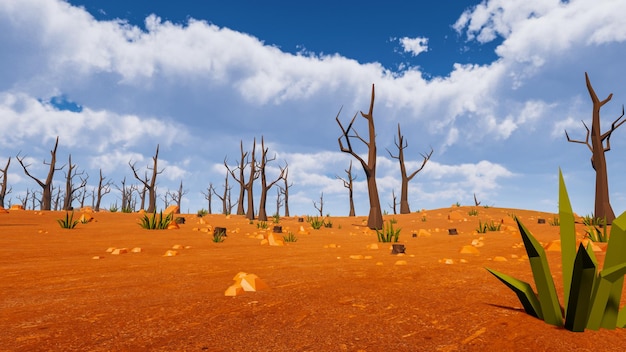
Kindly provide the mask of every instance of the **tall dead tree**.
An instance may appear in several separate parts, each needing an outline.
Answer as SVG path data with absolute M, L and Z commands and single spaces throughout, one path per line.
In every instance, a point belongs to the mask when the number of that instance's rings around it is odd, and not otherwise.
M 9 165 L 10 165 L 11 158 L 9 157 L 7 161 L 6 166 L 1 170 L 0 171 L 2 178 L 2 182 L 0 185 L 0 208 L 3 208 L 5 203 L 4 202 L 5 198 L 7 194 L 11 193 L 12 189 L 12 187 L 11 187 L 7 189 L 8 183 L 7 174 Z
M 400 209 L 400 214 L 410 214 L 410 209 L 408 199 L 408 184 L 424 167 L 432 155 L 433 151 L 431 147 L 431 152 L 426 155 L 419 153 L 423 157 L 423 161 L 420 167 L 409 175 L 407 175 L 407 171 L 405 166 L 404 149 L 409 145 L 404 139 L 404 137 L 401 133 L 400 124 L 398 124 L 398 139 L 393 141 L 398 149 L 398 155 L 394 156 L 389 150 L 387 150 L 391 158 L 399 160 L 401 175 L 401 186 Z M 395 213 L 395 199 L 394 201 L 394 215 Z
M 25 196 L 23 198 L 19 195 L 16 196 L 16 197 L 20 202 L 23 208 L 26 209 L 29 198 L 31 195 L 30 191 L 27 187 Z M 34 197 L 34 193 L 32 196 Z
M 64 166 L 56 169 L 56 155 L 58 144 L 58 138 L 57 136 L 54 148 L 50 151 L 51 155 L 51 159 L 49 163 L 44 162 L 44 164 L 49 166 L 48 174 L 44 182 L 30 174 L 27 167 L 31 165 L 24 165 L 24 157 L 20 158 L 18 153 L 17 159 L 24 170 L 25 174 L 38 183 L 42 190 L 41 206 L 41 210 L 51 210 L 52 198 L 52 183 L 55 171 L 61 170 Z
M 157 175 L 162 173 L 165 170 L 158 171 L 158 161 L 159 145 L 157 145 L 156 152 L 154 157 L 152 157 L 153 161 L 153 167 L 147 167 L 148 170 L 152 170 L 152 177 L 148 180 L 147 172 L 146 170 L 145 179 L 140 178 L 135 167 L 135 163 L 131 163 L 129 160 L 129 165 L 131 168 L 136 179 L 142 183 L 149 194 L 149 199 L 148 208 L 145 212 L 152 213 L 156 212 L 156 202 L 157 198 L 156 185 L 156 181 Z
M 350 164 L 348 169 L 344 170 L 347 174 L 347 179 L 344 179 L 337 175 L 336 174 L 336 178 L 342 181 L 344 185 L 344 187 L 348 189 L 349 193 L 349 214 L 350 218 L 355 216 L 355 211 L 353 193 L 353 182 L 356 178 L 356 176 L 353 177 L 352 172 L 352 161 L 351 159 Z
M 244 209 L 244 199 L 246 190 L 245 173 L 245 167 L 247 166 L 246 159 L 248 155 L 248 152 L 244 152 L 243 147 L 243 142 L 241 139 L 240 144 L 240 148 L 241 154 L 239 164 L 237 168 L 236 168 L 239 172 L 239 176 L 236 176 L 234 170 L 231 170 L 227 163 L 226 157 L 224 160 L 224 164 L 228 171 L 232 176 L 239 184 L 240 188 L 238 200 L 237 215 L 243 215 L 247 213 Z
M 175 202 L 178 207 L 178 209 L 177 213 L 180 213 L 182 199 L 184 195 L 188 193 L 188 190 L 184 190 L 183 187 L 183 181 L 181 180 L 178 190 L 175 192 L 168 192 L 173 202 Z
M 208 202 L 208 213 L 211 214 L 212 214 L 212 196 L 214 193 L 214 188 L 212 182 L 211 182 L 207 188 L 207 193 L 201 192 L 204 196 L 205 198 Z
M 219 198 L 222 203 L 222 215 L 226 215 L 230 214 L 231 209 L 229 203 L 229 199 L 230 191 L 232 187 L 229 187 L 229 183 L 228 181 L 229 177 L 229 172 L 227 172 L 225 178 L 223 194 L 221 195 L 217 194 L 217 192 L 213 193 Z
M 314 207 L 318 210 L 320 218 L 321 217 L 323 217 L 323 208 L 324 204 L 323 197 L 323 191 L 320 196 L 319 205 L 314 201 L 313 202 Z
M 368 141 L 361 137 L 355 129 L 353 134 L 349 134 L 353 129 L 353 125 L 358 114 L 355 114 L 348 126 L 344 128 L 339 119 L 340 110 L 336 117 L 337 122 L 342 131 L 342 135 L 338 139 L 339 146 L 341 151 L 350 154 L 361 163 L 367 179 L 370 208 L 367 225 L 371 229 L 382 229 L 383 225 L 383 220 L 376 180 L 376 144 L 375 137 L 376 137 L 373 113 L 375 94 L 374 84 L 372 84 L 371 100 L 369 110 L 367 114 L 360 112 L 361 116 L 367 120 L 369 136 Z M 367 162 L 356 153 L 352 147 L 351 138 L 355 138 L 363 143 L 368 149 L 368 153 Z M 341 139 L 345 140 L 345 146 Z
M 91 196 L 95 196 L 95 201 L 94 208 L 95 212 L 100 210 L 101 201 L 103 196 L 109 193 L 111 189 L 110 190 L 111 181 L 104 182 L 106 178 L 104 177 L 102 173 L 102 169 L 100 169 L 99 172 L 99 182 L 97 187 L 96 194 Z
M 389 206 L 393 209 L 392 210 L 394 215 L 398 214 L 397 213 L 397 207 L 398 203 L 397 200 L 397 196 L 395 194 L 395 190 L 392 190 L 392 200 L 393 204 Z
M 72 164 L 71 153 L 69 156 L 68 170 L 66 173 L 65 193 L 63 206 L 63 210 L 73 210 L 72 203 L 77 197 L 76 192 L 82 189 L 86 186 L 88 177 L 83 178 L 84 171 L 79 173 L 76 169 L 77 165 Z M 74 185 L 74 177 L 78 176 L 81 181 L 79 185 Z
M 612 99 L 612 93 L 605 99 L 600 101 L 591 84 L 587 73 L 585 73 L 586 85 L 593 104 L 592 117 L 592 125 L 591 132 L 583 120 L 583 124 L 587 132 L 584 141 L 571 139 L 565 130 L 566 137 L 569 142 L 585 144 L 590 150 L 592 154 L 591 160 L 591 164 L 596 173 L 595 192 L 595 199 L 594 216 L 598 218 L 605 219 L 607 224 L 611 224 L 616 217 L 610 203 L 608 185 L 608 177 L 605 153 L 610 150 L 610 138 L 613 131 L 623 124 L 626 120 L 620 121 L 624 114 L 624 106 L 622 106 L 622 114 L 613 122 L 609 131 L 601 133 L 600 116 L 600 108 Z M 591 137 L 591 143 L 588 141 Z M 606 140 L 606 146 L 603 144 Z
M 281 196 L 283 195 L 281 187 L 278 187 L 277 190 L 276 206 L 276 210 L 275 215 L 279 215 L 281 206 L 285 205 L 284 204 L 284 198 Z
M 247 196 L 247 205 L 246 218 L 250 220 L 255 220 L 255 213 L 253 197 L 253 188 L 254 182 L 259 176 L 255 156 L 256 142 L 256 138 L 254 138 L 252 151 L 250 154 L 250 161 L 248 162 L 249 168 L 249 176 L 247 181 L 244 186 L 246 190 Z
M 137 192 L 137 185 L 132 185 L 126 186 L 126 178 L 125 176 L 121 182 L 121 188 L 115 187 L 120 191 L 121 195 L 121 212 L 130 212 L 134 211 L 135 207 L 133 203 L 133 195 L 136 190 Z M 144 203 L 142 198 L 142 204 L 141 209 L 145 209 L 143 207 Z
M 277 182 L 283 178 L 285 172 L 285 168 L 280 167 L 280 173 L 278 177 L 273 181 L 268 184 L 266 173 L 266 169 L 267 163 L 275 160 L 277 158 L 275 156 L 270 159 L 267 156 L 268 148 L 265 148 L 263 135 L 262 137 L 262 147 L 261 160 L 259 166 L 259 174 L 261 178 L 261 190 L 259 206 L 259 215 L 258 217 L 260 221 L 267 221 L 266 207 L 267 193 Z
M 284 209 L 284 214 L 285 218 L 290 216 L 289 205 L 289 188 L 293 186 L 293 183 L 291 184 L 288 183 L 288 165 L 286 161 L 285 164 L 285 173 L 283 178 L 284 184 L 284 186 L 279 186 L 280 193 L 283 195 Z

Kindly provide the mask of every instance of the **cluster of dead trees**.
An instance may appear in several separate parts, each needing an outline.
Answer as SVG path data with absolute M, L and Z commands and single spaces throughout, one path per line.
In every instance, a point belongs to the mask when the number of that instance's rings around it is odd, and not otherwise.
M 83 171 L 78 171 L 77 165 L 73 163 L 71 153 L 68 158 L 68 163 L 61 166 L 57 164 L 57 153 L 59 138 L 57 137 L 53 148 L 50 152 L 50 161 L 42 161 L 48 167 L 48 172 L 45 178 L 39 178 L 31 174 L 29 170 L 30 164 L 26 164 L 24 156 L 17 155 L 17 159 L 25 174 L 37 183 L 41 189 L 27 190 L 25 196 L 16 196 L 24 208 L 47 210 L 73 210 L 75 201 L 83 208 L 87 198 L 91 197 L 91 207 L 96 211 L 100 210 L 103 196 L 111 192 L 113 182 L 105 177 L 100 168 L 99 173 L 98 185 L 90 190 L 86 189 L 89 176 Z M 114 186 L 121 192 L 121 210 L 129 212 L 137 209 L 138 197 L 140 201 L 139 209 L 145 209 L 147 193 L 147 212 L 155 212 L 157 195 L 156 190 L 156 176 L 164 171 L 157 169 L 159 146 L 157 145 L 152 167 L 148 166 L 143 177 L 139 176 L 135 163 L 128 162 L 133 174 L 143 187 L 136 184 L 127 184 L 125 177 L 121 182 L 121 187 Z M 6 195 L 12 192 L 12 188 L 8 186 L 7 172 L 12 158 L 8 158 L 5 168 L 0 171 L 1 178 L 0 189 L 0 206 L 4 207 Z M 167 207 L 171 201 L 180 207 L 182 198 L 186 193 L 181 182 L 177 191 L 167 191 L 162 199 Z M 64 171 L 65 187 L 55 187 L 53 182 L 56 171 Z M 150 170 L 151 177 L 148 176 Z
M 288 181 L 288 165 L 285 160 L 284 166 L 279 166 L 279 175 L 272 180 L 268 180 L 267 171 L 268 164 L 276 160 L 276 156 L 268 157 L 269 148 L 266 146 L 262 135 L 260 158 L 257 158 L 256 148 L 257 144 L 255 137 L 253 141 L 251 151 L 244 151 L 243 141 L 240 141 L 240 153 L 239 162 L 233 166 L 229 165 L 227 158 L 223 159 L 226 170 L 225 179 L 222 192 L 218 192 L 211 183 L 203 194 L 208 201 L 208 212 L 212 213 L 212 196 L 215 195 L 222 203 L 222 214 L 231 214 L 235 205 L 237 206 L 236 215 L 245 215 L 249 220 L 257 219 L 261 221 L 267 221 L 267 199 L 271 188 L 277 184 L 276 215 L 284 204 L 284 216 L 289 216 L 288 198 L 290 185 Z M 259 178 L 261 187 L 258 214 L 255 214 L 254 183 Z M 233 203 L 231 197 L 232 186 L 228 185 L 230 177 L 239 185 L 239 194 L 237 200 Z
M 349 124 L 345 128 L 339 119 L 341 108 L 337 115 L 336 120 L 342 132 L 338 140 L 340 150 L 353 156 L 361 165 L 363 169 L 367 180 L 370 208 L 367 225 L 372 229 L 382 229 L 383 225 L 382 213 L 376 180 L 376 162 L 377 158 L 376 135 L 373 112 L 374 108 L 375 94 L 375 87 L 372 85 L 370 104 L 367 114 L 361 111 L 360 114 L 367 122 L 368 138 L 362 137 L 354 127 L 355 121 L 359 113 L 355 114 Z M 427 155 L 421 154 L 423 160 L 421 166 L 416 170 L 408 174 L 405 166 L 404 151 L 408 145 L 401 132 L 400 126 L 398 123 L 398 136 L 394 143 L 398 149 L 398 154 L 394 155 L 388 150 L 390 157 L 399 161 L 401 176 L 401 187 L 400 214 L 410 213 L 408 198 L 408 182 L 413 179 L 415 175 L 421 171 L 432 155 L 433 149 Z M 338 178 L 344 182 L 344 186 L 349 189 L 350 207 L 350 214 L 354 213 L 352 184 L 354 179 L 352 176 L 352 162 L 346 172 L 348 175 L 347 179 Z M 367 160 L 359 155 L 353 146 L 352 140 L 360 141 L 367 149 Z M 395 213 L 396 201 L 395 192 L 392 199 L 394 203 L 393 208 Z

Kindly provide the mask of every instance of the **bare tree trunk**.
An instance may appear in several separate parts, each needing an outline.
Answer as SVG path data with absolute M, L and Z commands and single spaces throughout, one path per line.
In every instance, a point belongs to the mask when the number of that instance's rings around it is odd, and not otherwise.
M 281 192 L 284 196 L 284 214 L 285 218 L 290 216 L 289 207 L 289 188 L 293 186 L 293 182 L 290 186 L 288 183 L 288 165 L 289 164 L 285 163 L 285 174 L 283 178 L 284 182 L 284 187 L 280 187 Z
M 71 155 L 70 153 L 69 158 L 68 171 L 66 174 L 65 195 L 63 207 L 63 210 L 73 210 L 72 203 L 77 197 L 75 194 L 75 192 L 85 188 L 87 183 L 88 176 L 83 179 L 81 176 L 84 172 L 79 173 L 74 169 L 78 166 L 72 164 Z M 74 185 L 73 180 L 75 176 L 79 176 L 81 182 L 79 186 Z
M 2 175 L 2 182 L 0 186 L 0 208 L 3 208 L 5 203 L 5 198 L 7 194 L 11 193 L 12 189 L 12 187 L 7 190 L 7 186 L 8 182 L 7 175 L 9 164 L 10 166 L 11 157 L 9 157 L 6 164 L 5 168 L 1 170 L 0 171 Z
M 135 164 L 129 162 L 129 166 L 130 166 L 136 179 L 140 181 L 145 187 L 149 194 L 149 202 L 147 212 L 152 213 L 156 212 L 156 202 L 157 198 L 156 187 L 156 181 L 157 175 L 163 172 L 164 170 L 158 171 L 157 165 L 158 161 L 159 145 L 157 145 L 155 156 L 153 158 L 153 164 L 152 168 L 147 167 L 148 170 L 152 170 L 152 175 L 151 179 L 147 179 L 147 174 L 145 180 L 139 177 L 135 168 Z M 144 205 L 142 199 L 142 206 Z
M 244 203 L 245 192 L 246 190 L 245 174 L 244 170 L 246 165 L 246 158 L 249 152 L 244 152 L 243 147 L 243 142 L 241 139 L 240 144 L 240 149 L 241 153 L 239 165 L 237 168 L 239 171 L 239 177 L 235 176 L 234 170 L 231 170 L 228 165 L 225 157 L 224 164 L 231 176 L 240 184 L 238 202 L 237 215 L 242 215 L 246 214 L 243 203 Z
M 422 170 L 427 162 L 430 158 L 433 152 L 432 147 L 429 155 L 419 154 L 423 157 L 423 161 L 420 167 L 415 171 L 409 175 L 407 175 L 407 171 L 405 165 L 404 150 L 408 145 L 401 133 L 400 124 L 398 124 L 398 139 L 393 141 L 398 149 L 398 155 L 395 156 L 388 150 L 390 157 L 399 160 L 401 175 L 401 188 L 400 211 L 401 214 L 410 214 L 410 209 L 408 199 L 408 184 L 415 176 L 418 173 Z M 395 207 L 395 199 L 394 201 L 394 209 Z M 395 215 L 395 208 L 394 213 Z
M 355 216 L 355 211 L 353 193 L 353 182 L 356 178 L 356 176 L 353 177 L 352 172 L 352 161 L 350 161 L 350 164 L 348 169 L 344 170 L 347 174 L 347 179 L 344 179 L 337 175 L 336 174 L 336 178 L 342 181 L 344 185 L 344 187 L 348 189 L 349 193 L 349 214 L 350 218 Z
M 258 172 L 256 168 L 255 152 L 256 144 L 256 138 L 254 138 L 252 151 L 250 155 L 252 160 L 249 162 L 250 168 L 248 181 L 245 185 L 247 196 L 248 202 L 246 215 L 247 219 L 251 220 L 255 220 L 255 214 L 253 196 L 253 188 L 254 180 L 258 178 Z
M 315 201 L 313 201 L 314 207 L 318 210 L 320 218 L 321 217 L 323 217 L 323 204 L 324 206 L 323 197 L 323 191 L 320 196 L 320 198 L 319 207 Z
M 99 174 L 99 181 L 97 189 L 97 197 L 96 195 L 94 210 L 96 211 L 100 211 L 100 208 L 102 197 L 110 192 L 110 189 L 111 181 L 104 182 L 105 178 L 102 173 L 102 169 L 100 169 Z
M 261 190 L 259 210 L 259 221 L 267 221 L 266 206 L 267 194 L 270 188 L 280 180 L 282 179 L 284 175 L 285 169 L 281 167 L 281 172 L 279 176 L 273 181 L 268 184 L 266 176 L 266 167 L 267 163 L 276 159 L 277 158 L 268 159 L 267 154 L 268 149 L 264 145 L 264 139 L 262 136 L 262 151 L 261 162 L 259 166 L 259 171 L 261 179 Z
M 208 202 L 208 213 L 211 214 L 212 214 L 212 195 L 214 194 L 214 190 L 212 182 L 211 184 L 210 182 L 209 187 L 207 187 L 207 193 L 201 192 L 204 196 L 205 198 Z
M 596 172 L 595 193 L 595 211 L 594 216 L 598 218 L 605 219 L 607 224 L 611 224 L 616 217 L 610 204 L 608 185 L 608 177 L 605 153 L 610 150 L 610 137 L 613 131 L 623 124 L 626 120 L 620 121 L 624 114 L 624 107 L 622 107 L 622 115 L 613 122 L 609 131 L 601 134 L 600 113 L 600 108 L 612 99 L 612 93 L 605 99 L 600 101 L 591 84 L 587 73 L 585 73 L 586 83 L 593 104 L 592 117 L 592 125 L 591 132 L 583 120 L 587 132 L 585 141 L 575 140 L 570 139 L 569 135 L 565 132 L 568 141 L 587 145 L 592 152 L 591 163 L 593 168 Z M 591 144 L 588 142 L 591 135 Z M 606 146 L 603 144 L 606 139 Z
M 280 213 L 280 208 L 283 204 L 283 198 L 281 198 L 282 192 L 282 188 L 278 186 L 277 191 L 276 206 L 276 210 L 275 215 L 279 215 Z
M 51 159 L 50 163 L 46 163 L 44 159 L 44 165 L 49 165 L 49 169 L 47 177 L 45 181 L 41 181 L 30 174 L 27 169 L 28 165 L 24 165 L 23 161 L 24 157 L 20 158 L 18 154 L 17 158 L 24 170 L 25 174 L 38 183 L 42 189 L 41 210 L 51 210 L 52 192 L 52 183 L 55 171 L 61 170 L 64 167 L 59 168 L 55 168 L 56 160 L 56 155 L 58 144 L 58 136 L 57 138 L 54 147 L 51 151 Z
M 382 229 L 383 225 L 383 220 L 376 180 L 376 144 L 375 137 L 376 137 L 373 114 L 375 94 L 374 84 L 372 87 L 371 100 L 368 114 L 360 112 L 361 116 L 367 120 L 368 124 L 369 139 L 367 141 L 360 137 L 356 129 L 353 136 L 349 134 L 357 116 L 356 113 L 347 128 L 344 128 L 339 119 L 340 110 L 336 117 L 336 120 L 342 130 L 342 134 L 338 139 L 339 146 L 341 151 L 350 154 L 360 162 L 364 170 L 366 176 L 368 188 L 370 208 L 367 225 L 371 229 Z M 368 150 L 368 158 L 367 162 L 362 158 L 353 150 L 351 142 L 351 137 L 359 140 L 367 146 Z M 343 144 L 342 139 L 345 139 L 347 147 Z
M 167 192 L 174 203 L 175 202 L 178 207 L 178 209 L 177 213 L 180 213 L 182 197 L 188 192 L 187 190 L 183 190 L 183 183 L 181 179 L 179 189 L 174 193 Z

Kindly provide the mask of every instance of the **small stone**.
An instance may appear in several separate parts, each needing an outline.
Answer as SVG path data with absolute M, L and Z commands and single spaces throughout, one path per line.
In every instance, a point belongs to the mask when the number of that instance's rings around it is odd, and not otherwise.
M 178 252 L 174 250 L 169 250 L 165 252 L 164 256 L 169 257 L 177 256 L 178 254 Z
M 349 258 L 352 259 L 359 260 L 363 259 L 363 255 L 350 255 Z
M 118 255 L 128 253 L 128 249 L 126 248 L 117 248 L 119 249 L 115 249 L 110 253 L 113 255 Z
M 99 256 L 96 256 L 92 257 L 92 259 L 99 260 L 99 259 L 103 259 L 105 257 Z
M 366 248 L 371 250 L 375 250 L 379 249 L 379 247 L 377 243 L 372 243 L 374 244 L 368 244 Z
M 396 261 L 394 265 L 402 266 L 407 265 L 407 262 L 404 260 L 399 260 L 397 261 Z
M 234 297 L 243 294 L 244 292 L 243 288 L 239 284 L 235 284 L 228 287 L 225 292 L 225 296 L 229 296 Z
M 134 253 L 138 253 L 142 252 L 142 248 L 138 247 L 136 247 L 132 249 L 131 252 Z
M 117 248 L 113 247 L 110 247 L 106 250 L 107 253 L 111 253 Z
M 466 245 L 462 247 L 460 251 L 461 254 L 469 254 L 478 255 L 480 254 L 479 250 L 475 247 L 471 245 Z
M 430 232 L 423 229 L 420 229 L 417 235 L 419 237 L 431 237 L 432 234 Z
M 183 246 L 179 244 L 175 244 L 177 245 L 172 246 L 172 249 L 177 250 L 183 249 Z
M 493 261 L 500 262 L 504 262 L 508 261 L 505 257 L 501 256 L 497 256 L 493 258 Z

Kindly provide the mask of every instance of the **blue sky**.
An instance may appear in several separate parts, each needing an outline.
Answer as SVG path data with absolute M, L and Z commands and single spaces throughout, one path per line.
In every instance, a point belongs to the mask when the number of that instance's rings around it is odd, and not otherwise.
M 399 167 L 386 150 L 396 153 L 394 139 L 398 123 L 409 145 L 405 152 L 409 171 L 421 165 L 421 154 L 433 149 L 432 158 L 408 186 L 411 210 L 447 207 L 454 203 L 472 204 L 474 192 L 482 204 L 556 212 L 558 167 L 563 168 L 575 212 L 592 213 L 595 176 L 586 146 L 565 141 L 564 128 L 577 140 L 586 137 L 582 120 L 590 124 L 592 105 L 583 79 L 586 70 L 600 99 L 613 92 L 613 98 L 602 110 L 603 131 L 609 129 L 626 101 L 623 58 L 626 54 L 626 28 L 619 14 L 626 13 L 626 1 L 455 1 L 424 5 L 416 2 L 319 1 L 312 5 L 277 2 L 232 1 L 227 3 L 188 1 L 161 1 L 141 2 L 109 1 L 11 0 L 0 3 L 0 140 L 0 166 L 12 157 L 8 180 L 14 191 L 7 196 L 15 204 L 27 189 L 39 189 L 36 183 L 25 175 L 14 156 L 25 156 L 35 177 L 46 177 L 43 165 L 58 134 L 60 163 L 71 154 L 74 162 L 89 175 L 89 188 L 96 185 L 99 168 L 116 185 L 124 178 L 133 183 L 129 160 L 145 168 L 159 143 L 162 173 L 158 178 L 159 194 L 176 189 L 182 180 L 186 191 L 182 208 L 191 213 L 208 206 L 202 194 L 211 182 L 220 191 L 225 177 L 224 158 L 233 166 L 237 163 L 241 139 L 247 151 L 263 135 L 273 161 L 268 167 L 268 177 L 277 175 L 279 165 L 289 164 L 291 214 L 315 214 L 313 203 L 324 192 L 325 211 L 335 216 L 348 214 L 347 190 L 334 176 L 343 175 L 352 157 L 339 151 L 337 139 L 341 133 L 334 119 L 342 105 L 341 120 L 346 122 L 358 111 L 368 109 L 371 84 L 376 84 L 375 121 L 377 128 L 379 190 L 383 209 L 391 211 L 391 191 L 400 192 Z M 626 184 L 620 180 L 625 172 L 626 129 L 613 132 L 608 160 L 611 201 L 617 215 L 626 209 Z M 366 215 L 368 206 L 365 176 L 357 164 L 356 214 Z M 103 201 L 105 207 L 120 200 L 115 188 Z M 274 213 L 275 189 L 268 200 L 268 214 Z M 55 185 L 63 184 L 63 170 L 56 175 Z M 364 120 L 356 127 L 364 133 Z

